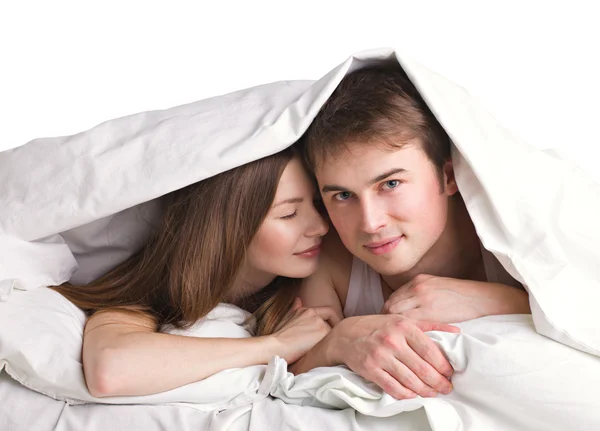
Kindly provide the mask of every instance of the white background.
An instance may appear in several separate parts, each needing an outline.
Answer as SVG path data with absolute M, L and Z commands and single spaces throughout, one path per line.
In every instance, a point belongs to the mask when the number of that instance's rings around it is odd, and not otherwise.
M 78 133 L 112 118 L 151 109 L 161 109 L 271 81 L 287 79 L 318 79 L 355 51 L 385 46 L 395 47 L 468 89 L 502 122 L 526 140 L 538 146 L 565 148 L 588 172 L 596 172 L 600 150 L 599 126 L 600 76 L 599 54 L 600 30 L 594 1 L 381 1 L 377 0 L 227 1 L 60 1 L 0 1 L 0 151 L 21 145 L 34 138 Z

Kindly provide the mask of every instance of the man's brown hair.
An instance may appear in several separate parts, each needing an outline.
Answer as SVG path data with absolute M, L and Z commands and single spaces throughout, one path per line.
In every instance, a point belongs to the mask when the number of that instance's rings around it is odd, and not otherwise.
M 450 159 L 450 139 L 405 73 L 398 65 L 366 68 L 351 73 L 345 77 L 322 108 L 302 139 L 305 161 L 313 171 L 329 157 L 336 157 L 348 150 L 350 145 L 357 143 L 382 145 L 391 150 L 399 149 L 410 141 L 416 138 L 443 179 L 443 164 Z

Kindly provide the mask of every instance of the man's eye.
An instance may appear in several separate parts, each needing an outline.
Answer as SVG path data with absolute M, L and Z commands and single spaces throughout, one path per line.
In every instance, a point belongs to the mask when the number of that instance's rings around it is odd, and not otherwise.
M 400 181 L 398 180 L 389 180 L 384 183 L 384 187 L 391 189 L 398 187 L 400 185 Z
M 351 193 L 349 192 L 341 192 L 334 195 L 334 199 L 338 200 L 339 201 L 344 201 L 350 198 L 351 197 Z

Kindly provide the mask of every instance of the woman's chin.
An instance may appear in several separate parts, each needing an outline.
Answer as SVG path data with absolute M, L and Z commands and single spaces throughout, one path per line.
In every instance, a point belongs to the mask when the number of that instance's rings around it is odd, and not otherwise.
M 285 270 L 281 271 L 279 275 L 290 278 L 305 278 L 310 276 L 316 272 L 318 265 L 318 258 L 316 257 L 309 260 L 304 258 L 301 259 L 304 261 L 299 263 L 295 262 L 293 268 L 289 267 Z

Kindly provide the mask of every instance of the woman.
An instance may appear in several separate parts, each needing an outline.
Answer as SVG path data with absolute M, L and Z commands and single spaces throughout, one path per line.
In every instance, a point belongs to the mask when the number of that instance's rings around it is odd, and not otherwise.
M 292 364 L 326 335 L 339 318 L 330 307 L 303 308 L 295 297 L 299 279 L 306 277 L 316 270 L 320 244 L 329 227 L 312 203 L 316 192 L 294 149 L 290 148 L 279 153 L 223 173 L 164 196 L 164 214 L 160 224 L 146 246 L 137 254 L 109 273 L 87 286 L 62 285 L 54 288 L 90 315 L 84 332 L 83 363 L 88 390 L 96 397 L 152 394 L 168 390 L 202 379 L 225 369 L 265 364 L 276 354 Z M 187 327 L 203 317 L 220 302 L 233 303 L 252 311 L 256 324 L 256 337 L 240 339 L 186 337 L 157 332 L 164 325 Z

